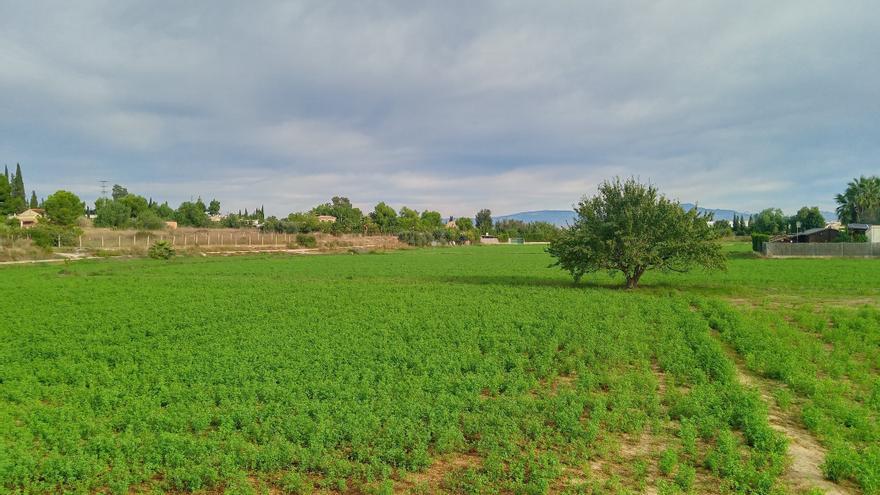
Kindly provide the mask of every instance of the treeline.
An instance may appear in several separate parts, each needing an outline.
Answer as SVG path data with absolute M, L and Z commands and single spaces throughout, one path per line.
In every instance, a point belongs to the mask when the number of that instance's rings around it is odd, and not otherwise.
M 396 235 L 403 241 L 413 245 L 444 244 L 454 242 L 478 242 L 483 235 L 497 236 L 502 243 L 511 238 L 522 238 L 526 241 L 550 241 L 560 232 L 557 226 L 544 222 L 527 223 L 515 220 L 493 222 L 490 209 L 480 210 L 474 217 L 443 217 L 439 212 L 431 210 L 419 211 L 405 206 L 397 210 L 383 202 L 378 203 L 371 212 L 365 214 L 345 197 L 333 197 L 330 202 L 318 205 L 306 212 L 294 212 L 283 218 L 267 217 L 261 226 L 263 231 L 283 233 L 300 233 L 323 232 L 337 234 L 347 233 Z M 325 217 L 334 217 L 332 221 Z
M 756 214 L 745 216 L 734 215 L 732 222 L 725 220 L 714 220 L 713 227 L 720 236 L 736 235 L 741 236 L 756 234 L 776 235 L 823 227 L 827 224 L 818 207 L 808 207 L 804 206 L 794 215 L 789 216 L 784 214 L 782 210 L 777 208 L 768 208 Z
M 184 201 L 175 209 L 171 208 L 167 202 L 159 203 L 150 198 L 131 193 L 124 187 L 118 184 L 113 186 L 110 198 L 100 198 L 96 200 L 94 210 L 86 213 L 94 215 L 93 226 L 119 229 L 130 228 L 153 230 L 164 228 L 167 221 L 175 221 L 179 226 L 198 227 L 223 227 L 236 228 L 257 223 L 264 219 L 263 207 L 259 208 L 252 213 L 246 212 L 221 216 L 221 203 L 214 198 L 207 204 L 199 197 L 196 201 Z
M 0 179 L 0 214 L 7 215 L 20 213 L 29 208 L 36 208 L 40 207 L 42 203 L 38 200 L 35 191 L 31 191 L 29 199 L 27 195 L 24 183 L 24 179 L 20 164 L 16 164 L 16 169 L 11 175 L 7 166 L 4 166 L 4 172 Z

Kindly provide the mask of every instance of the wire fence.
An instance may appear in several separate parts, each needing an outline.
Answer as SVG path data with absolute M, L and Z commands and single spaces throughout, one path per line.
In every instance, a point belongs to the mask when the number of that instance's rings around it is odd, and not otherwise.
M 786 243 L 770 242 L 763 245 L 764 254 L 769 257 L 880 257 L 880 243 L 871 243 L 867 242 L 859 243 Z
M 192 233 L 120 233 L 84 234 L 72 239 L 63 239 L 63 246 L 87 249 L 102 249 L 106 250 L 138 248 L 148 248 L 157 241 L 166 241 L 178 248 L 193 247 L 261 247 L 286 246 L 296 243 L 296 234 L 232 232 L 196 232 Z M 29 239 L 27 234 L 14 236 L 0 236 L 0 247 L 13 245 L 17 242 Z M 62 244 L 60 237 L 57 243 Z

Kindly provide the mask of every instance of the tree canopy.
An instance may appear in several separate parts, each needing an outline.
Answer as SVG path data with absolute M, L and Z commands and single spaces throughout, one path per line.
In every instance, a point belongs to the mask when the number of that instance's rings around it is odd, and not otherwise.
M 71 192 L 63 190 L 58 190 L 47 198 L 44 203 L 47 217 L 52 223 L 65 226 L 70 226 L 75 224 L 77 220 L 83 213 L 83 204 L 78 196 Z
M 755 215 L 750 223 L 751 231 L 755 233 L 771 234 L 780 234 L 787 230 L 789 223 L 789 219 L 780 208 L 768 208 Z
M 825 219 L 818 207 L 810 207 L 804 206 L 798 210 L 791 220 L 795 225 L 800 222 L 799 230 L 807 230 L 817 228 L 825 227 Z
M 493 223 L 490 209 L 481 209 L 476 215 L 475 220 L 475 224 L 476 228 L 482 232 L 487 232 L 491 231 L 493 227 Z
M 554 265 L 570 272 L 576 282 L 586 274 L 603 270 L 623 273 L 628 288 L 635 288 L 645 271 L 654 270 L 684 272 L 696 266 L 712 269 L 724 269 L 726 260 L 714 231 L 708 224 L 712 214 L 700 214 L 695 208 L 687 212 L 678 203 L 660 195 L 654 186 L 641 184 L 632 178 L 625 181 L 618 178 L 600 184 L 597 196 L 582 199 L 576 210 L 577 218 L 574 224 L 561 232 L 558 238 L 551 242 L 548 252 L 556 259 Z

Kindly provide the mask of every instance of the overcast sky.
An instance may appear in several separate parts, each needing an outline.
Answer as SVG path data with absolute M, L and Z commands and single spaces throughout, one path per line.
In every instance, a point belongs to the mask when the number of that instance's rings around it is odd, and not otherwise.
M 537 209 L 567 209 L 607 177 L 634 175 L 657 184 L 666 195 L 704 206 L 754 211 L 773 205 L 789 211 L 806 204 L 833 210 L 833 197 L 855 175 L 880 173 L 880 18 L 875 1 L 619 1 L 597 2 L 361 1 L 271 2 L 243 1 L 0 1 L 0 164 L 22 163 L 27 187 L 42 196 L 63 187 L 90 201 L 98 195 L 100 178 L 172 204 L 197 196 L 220 199 L 225 211 L 265 204 L 268 214 L 285 215 L 342 194 L 368 210 L 378 201 L 464 216 L 486 206 L 498 214 Z

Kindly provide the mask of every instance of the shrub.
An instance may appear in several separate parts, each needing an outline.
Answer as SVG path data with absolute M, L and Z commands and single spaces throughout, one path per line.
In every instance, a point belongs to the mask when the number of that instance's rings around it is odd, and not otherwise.
M 422 247 L 431 245 L 434 240 L 433 236 L 429 233 L 414 231 L 407 231 L 399 233 L 398 237 L 399 240 L 411 246 Z
M 69 227 L 47 224 L 43 223 L 36 226 L 28 230 L 28 234 L 34 244 L 45 249 L 49 249 L 60 246 L 75 246 L 77 243 L 77 237 L 81 234 L 81 230 L 75 227 Z
M 171 258 L 175 255 L 175 251 L 171 244 L 167 241 L 155 241 L 150 247 L 148 253 L 151 258 L 158 259 L 164 259 L 166 260 Z
M 757 252 L 761 252 L 762 250 L 763 243 L 769 242 L 770 237 L 768 234 L 756 233 L 751 234 L 752 246 L 753 251 Z
M 303 247 L 309 248 L 313 248 L 317 246 L 317 241 L 314 235 L 303 234 L 297 234 L 296 239 L 297 244 Z

